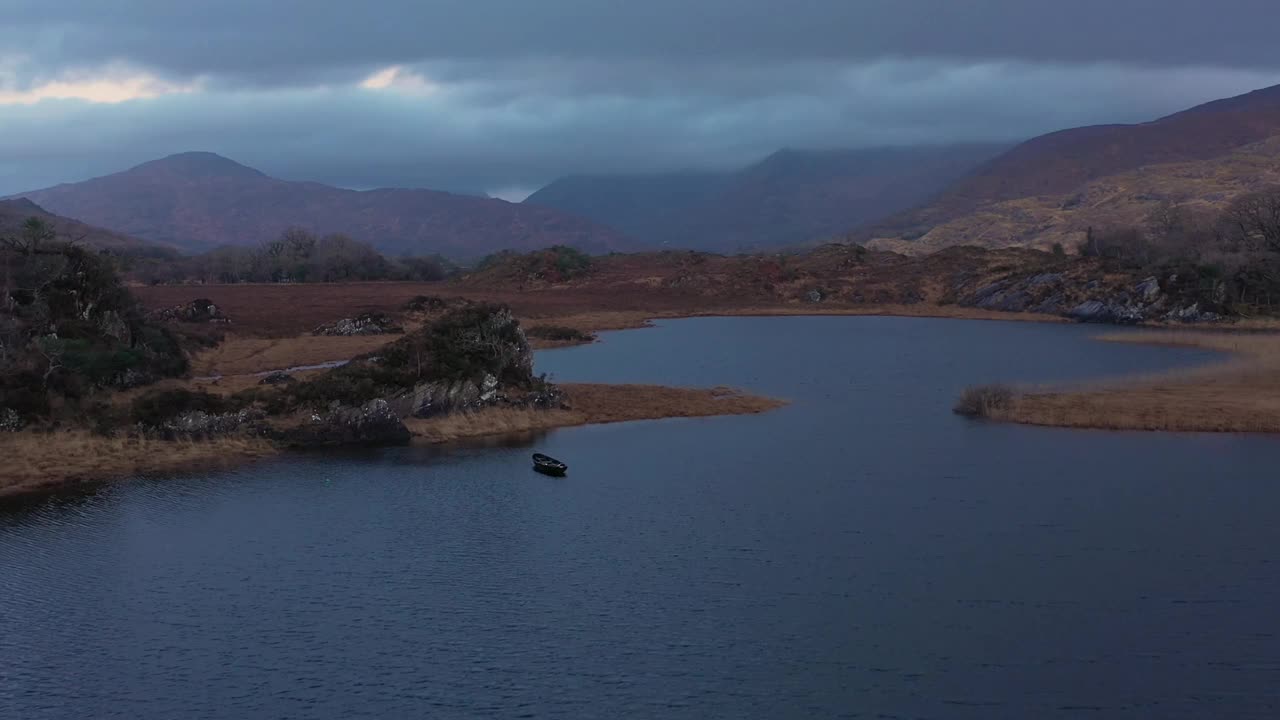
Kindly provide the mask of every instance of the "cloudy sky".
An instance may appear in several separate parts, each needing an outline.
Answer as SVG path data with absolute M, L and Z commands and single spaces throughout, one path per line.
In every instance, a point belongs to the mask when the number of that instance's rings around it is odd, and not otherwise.
M 1274 31 L 1280 22 L 1277 0 L 507 0 L 112 0 L 0 0 L 0 195 L 103 174 L 174 152 L 210 149 L 280 177 L 317 180 L 347 187 L 414 186 L 517 196 L 562 174 L 723 167 L 745 164 L 781 147 L 839 147 L 982 140 L 1009 140 L 1087 123 L 1142 121 L 1211 99 L 1280 83 Z

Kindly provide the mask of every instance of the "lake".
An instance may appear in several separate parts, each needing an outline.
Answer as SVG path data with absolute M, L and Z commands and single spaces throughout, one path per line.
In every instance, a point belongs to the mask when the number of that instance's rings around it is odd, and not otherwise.
M 0 717 L 7 718 L 1008 718 L 1272 718 L 1280 716 L 1279 464 L 1280 442 L 1264 437 L 1114 433 L 1022 427 L 968 421 L 949 412 L 957 393 L 968 384 L 1005 380 L 1052 383 L 1213 362 L 1206 352 L 1095 342 L 1098 327 L 871 317 L 689 319 L 607 336 L 601 344 L 540 353 L 537 366 L 560 380 L 735 386 L 791 400 L 782 410 L 757 416 L 647 422 L 563 430 L 523 444 L 293 456 L 226 472 L 140 479 L 0 513 Z M 533 448 L 570 462 L 568 478 L 544 478 L 528 469 Z

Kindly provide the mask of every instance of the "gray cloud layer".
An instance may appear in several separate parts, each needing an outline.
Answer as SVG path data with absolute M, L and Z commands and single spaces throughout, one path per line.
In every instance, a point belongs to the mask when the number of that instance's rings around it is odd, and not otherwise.
M 63 0 L 57 3 L 6 0 L 0 36 L 0 90 L 22 90 L 108 67 L 124 67 L 175 83 L 198 82 L 199 92 L 112 104 L 59 100 L 0 107 L 0 194 L 100 173 L 171 152 L 209 148 L 283 176 L 317 179 L 348 186 L 413 185 L 475 189 L 536 185 L 564 173 L 726 166 L 744 163 L 782 146 L 845 146 L 1017 138 L 1081 123 L 1142 120 L 1210 99 L 1280 82 L 1272 35 L 1280 10 L 1273 0 L 1078 0 L 1072 3 L 1013 0 L 648 0 L 642 3 L 595 0 L 402 0 L 364 4 L 294 0 L 204 2 Z M 379 92 L 356 87 L 360 80 L 389 65 L 401 65 L 424 80 L 421 91 Z

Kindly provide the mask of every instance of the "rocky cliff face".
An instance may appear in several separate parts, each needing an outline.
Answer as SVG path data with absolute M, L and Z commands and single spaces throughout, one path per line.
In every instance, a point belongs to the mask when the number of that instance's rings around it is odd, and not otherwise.
M 962 305 L 997 311 L 1026 312 L 1065 316 L 1083 322 L 1130 324 L 1155 321 L 1174 322 L 1213 322 L 1222 319 L 1222 315 L 1205 307 L 1200 294 L 1189 294 L 1186 281 L 1175 272 L 1162 277 L 1150 276 L 1136 280 L 1111 276 L 1098 272 L 1096 277 L 1085 279 L 1062 272 L 1042 272 L 1030 275 L 1014 276 L 975 288 L 957 287 L 957 302 Z M 1214 297 L 1210 287 L 1209 298 Z

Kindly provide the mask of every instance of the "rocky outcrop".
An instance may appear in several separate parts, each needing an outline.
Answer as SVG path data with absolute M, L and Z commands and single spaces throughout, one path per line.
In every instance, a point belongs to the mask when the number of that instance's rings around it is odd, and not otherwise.
M 314 413 L 308 422 L 285 431 L 281 439 L 290 445 L 302 447 L 316 447 L 350 445 L 370 447 L 402 445 L 410 441 L 411 435 L 399 416 L 385 399 L 374 399 L 358 408 L 338 406 L 325 413 Z
M 1176 288 L 1177 275 L 1171 275 L 1163 282 L 1154 276 L 1128 282 L 1112 280 L 1100 272 L 1095 278 L 1073 277 L 1061 272 L 1042 272 L 1032 275 L 1009 277 L 968 291 L 962 284 L 955 288 L 959 304 L 991 310 L 1059 315 L 1083 322 L 1130 324 L 1154 321 L 1207 322 L 1221 320 L 1220 314 L 1201 311 L 1198 303 L 1182 303 L 1178 301 Z
M 209 300 L 201 298 L 187 303 L 167 308 L 156 310 L 148 314 L 148 319 L 157 322 L 214 323 L 227 323 L 231 321 L 216 304 Z
M 396 324 L 393 320 L 383 313 L 366 313 L 353 318 L 345 318 L 331 324 L 320 326 L 313 330 L 312 334 L 318 336 L 350 336 L 395 334 L 404 333 L 403 328 Z
M 158 428 L 166 438 L 203 438 L 239 434 L 266 435 L 271 432 L 265 422 L 266 414 L 261 410 L 249 408 L 235 412 L 213 413 L 197 410 L 178 415 L 165 422 Z
M 561 408 L 564 404 L 564 394 L 552 384 L 543 383 L 530 389 L 514 390 L 501 388 L 495 375 L 487 374 L 480 384 L 468 381 L 421 383 L 412 389 L 389 400 L 392 408 L 403 417 L 429 418 L 456 412 L 473 411 L 490 407 L 527 407 L 539 409 Z

